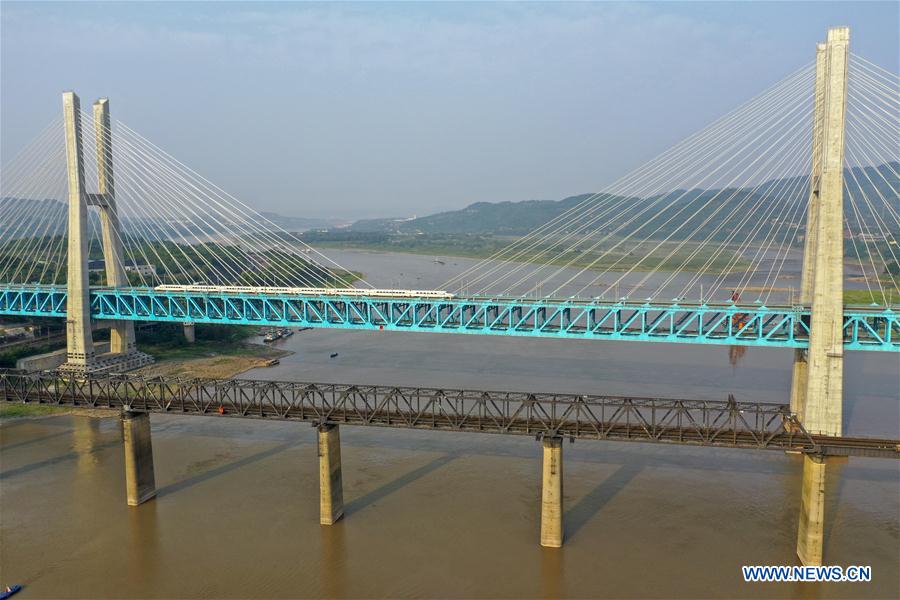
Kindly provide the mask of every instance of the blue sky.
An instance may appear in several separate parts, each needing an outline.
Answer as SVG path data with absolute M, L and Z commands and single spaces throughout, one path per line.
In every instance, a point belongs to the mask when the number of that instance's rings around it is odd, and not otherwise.
M 1 3 L 0 12 L 0 147 L 4 164 L 60 111 L 60 91 L 75 88 L 84 103 L 108 95 L 114 115 L 245 202 L 289 215 L 350 218 L 426 214 L 483 201 L 551 199 L 597 190 L 813 59 L 815 44 L 831 25 L 850 25 L 853 52 L 897 72 L 900 15 L 897 2 L 756 3 L 431 3 L 427 4 L 205 3 Z

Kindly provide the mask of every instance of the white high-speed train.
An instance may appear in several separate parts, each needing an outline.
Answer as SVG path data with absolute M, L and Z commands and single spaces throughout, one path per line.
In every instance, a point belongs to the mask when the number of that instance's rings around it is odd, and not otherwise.
M 234 286 L 200 285 L 158 285 L 154 289 L 158 291 L 171 292 L 181 292 L 245 294 L 300 295 L 370 297 L 400 298 L 453 299 L 455 295 L 446 291 L 434 290 L 398 290 L 354 288 L 273 287 Z

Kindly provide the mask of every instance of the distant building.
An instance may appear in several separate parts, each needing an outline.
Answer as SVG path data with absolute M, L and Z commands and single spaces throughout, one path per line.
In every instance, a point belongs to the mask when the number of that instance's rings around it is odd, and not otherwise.
M 155 265 L 143 263 L 137 264 L 132 260 L 126 259 L 124 262 L 124 268 L 127 273 L 133 272 L 143 276 L 155 276 L 156 272 Z M 92 260 L 88 261 L 88 272 L 105 272 L 105 261 L 101 259 L 102 260 Z
M 141 264 L 136 264 L 130 260 L 125 260 L 124 266 L 126 272 L 135 272 L 142 276 L 155 276 L 156 272 L 155 265 L 143 263 Z
M 863 242 L 868 243 L 880 242 L 885 241 L 885 236 L 881 234 L 867 233 L 862 233 L 857 234 L 857 239 Z

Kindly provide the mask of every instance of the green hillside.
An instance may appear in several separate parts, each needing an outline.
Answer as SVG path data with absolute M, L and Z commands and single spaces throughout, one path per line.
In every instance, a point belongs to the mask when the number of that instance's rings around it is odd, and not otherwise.
M 775 202 L 784 202 L 789 193 L 806 195 L 808 188 L 808 177 L 772 180 L 754 189 L 675 190 L 664 195 L 648 198 L 630 211 L 614 213 L 619 224 L 650 203 L 659 201 L 653 212 L 644 215 L 617 234 L 627 236 L 656 214 L 658 223 L 674 215 L 673 222 L 653 234 L 654 238 L 684 239 L 698 230 L 700 235 L 713 231 L 727 218 L 728 222 L 715 237 L 723 239 L 734 229 L 729 224 L 740 220 L 729 215 L 732 207 L 744 202 L 744 206 L 751 206 L 760 201 L 760 212 Z M 520 236 L 526 234 L 561 215 L 592 195 L 582 194 L 557 201 L 537 200 L 492 203 L 479 201 L 462 209 L 411 219 L 375 219 L 358 221 L 344 230 L 354 232 L 373 232 L 401 234 L 483 234 Z M 856 198 L 861 198 L 863 193 L 871 199 L 882 196 L 892 202 L 894 209 L 900 211 L 900 200 L 894 190 L 900 189 L 900 181 L 896 174 L 900 169 L 900 163 L 890 163 L 864 173 L 861 169 L 845 170 L 848 192 Z M 597 210 L 620 203 L 624 199 L 620 196 L 602 195 L 589 203 Z M 856 222 L 850 202 L 845 202 L 845 209 L 851 222 Z M 603 232 L 602 223 L 598 223 L 598 230 Z

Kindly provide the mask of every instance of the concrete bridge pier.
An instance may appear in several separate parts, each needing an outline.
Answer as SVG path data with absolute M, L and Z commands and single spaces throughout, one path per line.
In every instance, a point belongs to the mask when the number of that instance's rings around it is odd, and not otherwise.
M 191 322 L 184 322 L 183 325 L 183 331 L 185 339 L 189 344 L 194 344 L 196 339 L 195 328 L 195 323 Z
M 563 514 L 563 462 L 562 437 L 546 437 L 542 439 L 543 451 L 542 497 L 541 514 L 541 535 L 540 542 L 542 547 L 558 548 L 562 546 L 564 537 Z
M 136 506 L 156 496 L 149 413 L 126 410 L 122 412 L 123 435 L 125 454 L 126 488 L 127 502 L 129 506 Z
M 805 455 L 803 461 L 803 474 L 797 548 L 797 555 L 803 565 L 810 566 L 818 566 L 822 565 L 824 530 L 825 482 L 826 462 L 825 457 Z
M 332 525 L 340 519 L 344 513 L 342 486 L 342 475 L 339 424 L 322 424 L 317 427 L 320 486 L 320 525 Z

